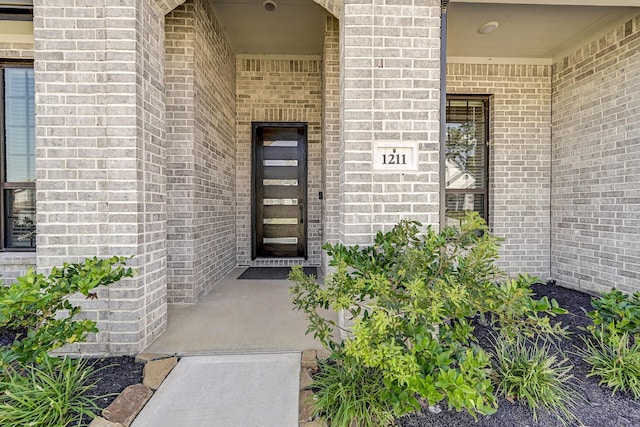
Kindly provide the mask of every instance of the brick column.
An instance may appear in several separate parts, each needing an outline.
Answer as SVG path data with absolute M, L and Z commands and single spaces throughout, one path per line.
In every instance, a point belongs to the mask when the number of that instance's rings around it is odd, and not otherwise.
M 339 236 L 339 167 L 340 145 L 340 72 L 339 21 L 333 17 L 326 17 L 323 58 L 323 124 L 323 187 L 324 191 L 323 210 L 323 242 L 337 243 Z M 326 254 L 323 250 L 323 265 L 326 270 L 327 264 Z
M 346 244 L 370 244 L 375 231 L 382 228 L 387 229 L 403 218 L 415 219 L 427 224 L 438 223 L 439 199 L 439 148 L 440 0 L 372 0 L 366 1 L 344 0 L 344 16 L 341 20 L 342 124 L 342 140 L 340 156 L 340 240 Z M 400 170 L 393 172 L 382 172 L 374 169 L 373 147 L 376 141 L 387 141 L 407 146 L 417 146 L 417 170 Z
M 38 267 L 43 270 L 66 261 L 77 261 L 89 256 L 135 255 L 130 264 L 139 270 L 134 278 L 98 291 L 98 301 L 83 302 L 85 316 L 97 320 L 100 331 L 91 343 L 67 350 L 88 353 L 131 353 L 141 350 L 166 327 L 166 207 L 164 133 L 164 15 L 152 0 L 49 1 L 34 0 L 34 10 L 37 146 Z

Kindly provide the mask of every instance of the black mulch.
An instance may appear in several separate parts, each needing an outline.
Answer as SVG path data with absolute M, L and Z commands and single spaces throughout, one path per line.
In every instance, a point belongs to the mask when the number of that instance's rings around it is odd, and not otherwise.
M 92 359 L 88 360 L 94 370 L 90 381 L 97 383 L 91 394 L 98 397 L 95 402 L 99 408 L 104 409 L 115 399 L 120 392 L 130 385 L 142 383 L 143 379 L 143 364 L 135 363 L 135 357 L 131 356 L 121 356 L 117 357 L 111 357 Z
M 574 412 L 580 421 L 574 426 L 601 427 L 640 427 L 640 401 L 635 401 L 631 394 L 619 392 L 613 397 L 610 389 L 598 385 L 598 378 L 585 378 L 590 368 L 581 358 L 572 353 L 575 347 L 582 345 L 581 337 L 586 335 L 580 328 L 590 324 L 590 320 L 585 314 L 592 309 L 590 303 L 591 295 L 553 285 L 535 285 L 534 290 L 540 298 L 545 295 L 558 300 L 560 306 L 569 310 L 569 314 L 555 317 L 573 333 L 568 340 L 562 340 L 560 346 L 574 366 L 572 373 L 575 380 L 573 384 L 578 401 Z M 515 427 L 519 426 L 542 427 L 554 427 L 562 425 L 553 415 L 543 412 L 538 412 L 538 421 L 534 422 L 530 410 L 524 405 L 517 402 L 513 404 L 501 397 L 498 412 L 492 415 L 479 418 L 478 423 L 466 412 L 447 411 L 446 403 L 440 405 L 442 412 L 436 414 L 426 410 L 419 414 L 405 416 L 397 421 L 397 425 L 403 427 Z M 480 337 L 480 344 L 484 346 L 487 342 Z M 478 335 L 483 335 L 484 331 L 478 329 Z
M 143 365 L 135 362 L 135 357 L 129 356 L 113 356 L 115 357 L 93 358 L 87 358 L 87 362 L 94 370 L 89 379 L 89 383 L 96 383 L 90 394 L 96 396 L 95 403 L 101 409 L 106 408 L 117 396 L 120 392 L 130 385 L 141 383 L 143 379 Z M 17 332 L 3 329 L 0 329 L 0 347 L 11 344 Z M 82 425 L 88 425 L 92 419 L 85 418 Z

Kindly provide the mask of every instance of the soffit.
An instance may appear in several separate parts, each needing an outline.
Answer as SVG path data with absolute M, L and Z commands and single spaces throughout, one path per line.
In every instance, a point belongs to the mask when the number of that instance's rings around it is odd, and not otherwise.
M 325 18 L 328 14 L 326 10 L 311 0 L 273 0 L 277 5 L 276 11 L 270 12 L 266 11 L 263 5 L 264 0 L 211 0 L 217 17 L 221 23 L 234 50 L 238 54 L 269 54 L 292 55 L 318 55 L 322 53 Z
M 586 41 L 604 32 L 615 24 L 640 14 L 640 8 L 591 6 L 511 4 L 467 3 L 454 2 L 450 4 L 447 11 L 448 27 L 447 44 L 449 57 L 502 57 L 525 58 L 556 58 L 564 52 L 578 47 Z M 478 28 L 488 21 L 497 21 L 501 24 L 495 32 L 483 35 L 478 33 Z
M 637 0 L 452 0 L 448 8 L 448 57 L 523 58 L 555 58 L 563 53 L 575 48 L 619 22 L 639 14 L 640 8 L 622 6 L 630 4 L 638 4 Z M 327 12 L 312 0 L 274 0 L 278 8 L 273 12 L 267 12 L 263 6 L 263 0 L 210 0 L 236 54 L 321 55 L 324 23 Z M 500 21 L 500 27 L 493 34 L 479 35 L 477 30 L 483 23 L 494 20 Z

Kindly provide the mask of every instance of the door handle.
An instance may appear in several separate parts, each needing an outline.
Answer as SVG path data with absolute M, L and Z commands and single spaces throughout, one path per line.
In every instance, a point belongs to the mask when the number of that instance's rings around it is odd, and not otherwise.
M 304 207 L 301 203 L 299 206 L 300 214 L 300 218 L 299 223 L 302 224 L 304 223 Z M 300 204 L 300 201 L 299 202 Z

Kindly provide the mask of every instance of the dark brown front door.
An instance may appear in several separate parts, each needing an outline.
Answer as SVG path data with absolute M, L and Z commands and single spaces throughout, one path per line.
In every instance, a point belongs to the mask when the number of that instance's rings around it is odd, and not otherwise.
M 253 123 L 253 130 L 253 259 L 260 257 L 306 257 L 306 213 L 307 139 L 307 124 L 277 123 Z

